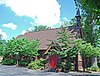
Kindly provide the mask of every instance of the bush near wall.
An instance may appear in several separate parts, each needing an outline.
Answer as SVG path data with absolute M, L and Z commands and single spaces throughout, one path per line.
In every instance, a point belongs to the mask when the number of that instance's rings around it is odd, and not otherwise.
M 15 65 L 16 64 L 16 60 L 8 58 L 5 58 L 2 62 L 3 65 Z
M 28 63 L 28 68 L 33 70 L 42 69 L 44 68 L 45 60 L 41 58 L 38 60 L 32 61 L 29 65 Z
M 27 40 L 26 38 L 18 39 L 13 38 L 13 39 L 7 41 L 7 42 L 4 48 L 2 53 L 3 57 L 3 59 L 2 64 L 9 65 L 15 64 L 16 62 L 16 65 L 22 65 L 25 66 L 23 65 L 28 65 L 28 63 L 34 59 L 34 58 L 40 54 L 38 54 L 39 46 L 39 40 L 35 40 L 31 41 Z

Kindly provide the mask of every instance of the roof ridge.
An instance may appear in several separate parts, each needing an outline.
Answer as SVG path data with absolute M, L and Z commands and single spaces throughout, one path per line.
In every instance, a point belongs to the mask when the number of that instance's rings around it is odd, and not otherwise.
M 26 32 L 24 35 L 28 33 L 32 33 L 44 31 L 53 30 L 60 29 L 62 28 L 53 28 L 51 29 L 47 29 L 38 31 Z
M 48 29 L 37 31 L 26 32 L 24 35 L 26 34 L 39 32 L 47 31 L 54 30 L 61 29 L 61 27 L 57 28 L 54 28 Z M 73 26 L 66 26 L 66 28 L 71 27 L 75 27 Z

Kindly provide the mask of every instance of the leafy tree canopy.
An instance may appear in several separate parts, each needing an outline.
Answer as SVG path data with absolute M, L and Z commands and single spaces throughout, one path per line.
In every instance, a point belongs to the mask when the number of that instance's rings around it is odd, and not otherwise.
M 100 25 L 100 0 L 73 0 L 77 2 L 75 2 L 76 6 L 80 6 L 83 12 L 83 14 L 86 14 L 87 16 L 87 14 L 91 16 L 92 14 L 93 16 L 93 17 L 97 25 Z
M 52 28 L 47 26 L 41 25 L 37 26 L 35 26 L 34 29 L 35 32 L 43 30 L 51 29 Z
M 95 57 L 93 56 L 98 57 L 99 56 L 100 58 L 100 48 L 99 47 L 95 47 L 89 43 L 86 43 L 86 41 L 84 41 L 81 39 L 77 39 L 76 41 L 76 45 L 82 56 L 87 57 Z
M 76 5 L 78 5 L 84 10 L 87 12 L 90 12 L 98 14 L 100 13 L 100 0 L 74 0 L 76 1 Z
M 59 55 L 60 60 L 61 58 L 61 62 L 59 61 L 61 63 L 58 63 L 58 67 L 60 67 L 64 69 L 66 72 L 66 70 L 70 70 L 73 66 L 74 60 L 73 60 L 76 56 L 78 52 L 76 51 L 78 51 L 76 47 L 70 45 L 73 44 L 73 39 L 72 42 L 69 38 L 74 36 L 70 36 L 66 27 L 62 26 L 61 29 L 61 31 L 57 33 L 57 36 L 60 37 L 56 40 L 52 40 L 52 44 L 49 46 L 53 46 L 52 47 L 48 53 L 50 55 L 56 54 Z
M 30 41 L 25 38 L 20 39 L 16 39 L 14 38 L 10 40 L 9 39 L 3 50 L 3 52 L 1 52 L 4 58 L 4 59 L 8 58 L 17 60 L 17 62 L 25 59 L 26 61 L 28 59 L 29 62 L 31 59 L 32 58 L 34 58 L 39 55 L 38 53 L 39 45 L 39 41 L 37 40 Z
M 2 39 L 2 35 L 0 35 L 0 56 L 2 56 L 4 51 L 4 48 L 6 44 L 6 40 L 4 40 Z

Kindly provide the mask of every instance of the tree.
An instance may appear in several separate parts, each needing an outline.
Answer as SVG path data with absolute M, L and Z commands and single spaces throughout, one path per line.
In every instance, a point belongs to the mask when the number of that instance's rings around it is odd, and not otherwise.
M 100 25 L 100 13 L 99 15 L 100 11 L 100 7 L 99 4 L 100 6 L 100 1 L 98 0 L 94 1 L 96 0 L 74 0 L 77 7 L 80 7 L 82 10 L 83 19 L 85 19 L 85 20 L 84 24 L 85 22 L 84 26 L 85 24 L 88 28 L 88 25 L 92 25 L 91 26 L 90 30 L 92 27 L 92 33 L 95 32 L 94 27 L 95 29 L 95 25 Z M 88 23 L 89 24 L 86 23 L 87 21 Z M 85 29 L 86 29 L 86 28 L 85 27 Z M 95 38 L 94 37 L 94 39 L 95 39 Z M 90 41 L 90 43 L 91 43 L 91 42 Z
M 41 25 L 37 26 L 35 26 L 34 29 L 35 32 L 43 30 L 51 29 L 52 28 L 47 26 Z
M 66 72 L 70 70 L 74 65 L 74 60 L 77 54 L 77 50 L 78 51 L 74 46 L 70 46 L 70 44 L 74 44 L 71 42 L 74 42 L 69 40 L 70 36 L 69 35 L 66 27 L 62 26 L 61 29 L 61 31 L 57 33 L 57 36 L 60 37 L 56 40 L 52 40 L 51 39 L 52 43 L 50 46 L 52 47 L 48 53 L 50 55 L 56 54 L 59 55 L 59 59 L 61 60 L 59 64 L 58 63 L 58 67 L 62 68 L 64 72 L 65 71 Z
M 92 44 L 92 45 L 96 47 L 96 43 L 98 39 L 96 38 L 98 38 L 96 32 L 96 28 L 95 30 L 96 25 L 100 25 L 100 13 L 99 15 L 100 11 L 100 7 L 99 4 L 100 6 L 100 1 L 98 0 L 94 1 L 96 0 L 74 0 L 76 5 L 77 6 L 81 8 L 82 10 L 82 14 L 85 16 L 82 18 L 86 18 L 85 22 L 83 23 L 85 23 L 84 26 L 85 26 L 83 30 L 84 30 L 83 34 L 84 32 L 84 38 L 87 42 Z M 91 63 L 93 64 L 98 62 L 96 60 L 98 60 L 94 57 L 92 58 L 93 60 L 96 59 L 95 61 L 96 62 Z M 98 64 L 94 65 L 97 66 L 97 65 Z
M 96 21 L 96 24 L 100 24 L 100 1 L 98 0 L 94 1 L 96 0 L 74 0 L 76 4 L 76 6 L 80 6 L 84 14 L 89 14 L 94 16 L 94 20 Z
M 96 35 L 97 33 L 96 37 L 97 39 L 96 43 L 96 46 L 100 47 L 100 27 L 97 27 Z
M 3 56 L 4 50 L 4 48 L 6 44 L 6 40 L 4 40 L 2 39 L 2 35 L 0 35 L 0 56 Z
M 95 39 L 95 34 L 93 32 L 93 28 L 90 23 L 89 16 L 85 17 L 81 17 L 84 18 L 85 18 L 83 22 L 82 23 L 83 29 L 82 27 L 83 32 L 83 36 L 84 34 L 83 39 L 88 43 L 92 43 L 90 44 L 94 45 Z
M 19 39 L 12 38 L 14 39 L 8 40 L 8 41 L 5 47 L 4 57 L 5 59 L 8 58 L 17 60 L 17 65 L 19 65 L 19 61 L 24 60 L 30 61 L 32 57 L 33 58 L 34 58 L 39 55 L 38 52 L 39 45 L 39 41 L 37 40 L 29 41 L 25 38 Z
M 74 16 L 74 19 L 73 17 L 69 23 L 74 26 L 76 25 L 76 18 Z
M 99 47 L 95 47 L 89 43 L 88 43 L 85 41 L 81 39 L 77 39 L 76 42 L 76 46 L 80 52 L 82 57 L 87 58 L 85 59 L 95 57 L 100 57 L 100 48 Z M 98 67 L 96 62 L 95 64 L 94 61 L 95 63 L 95 58 L 93 62 L 94 64 L 93 65 L 94 67 Z M 85 68 L 86 68 L 86 66 L 82 67 Z M 84 63 L 84 62 L 83 61 L 83 63 Z M 85 71 L 85 70 L 84 69 L 84 71 Z

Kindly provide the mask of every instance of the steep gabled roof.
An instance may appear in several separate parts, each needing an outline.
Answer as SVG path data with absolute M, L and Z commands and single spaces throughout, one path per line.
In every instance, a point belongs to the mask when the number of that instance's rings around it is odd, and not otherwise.
M 34 32 L 25 33 L 24 35 L 20 35 L 16 37 L 19 38 L 23 38 L 24 37 L 28 39 L 29 40 L 37 39 L 40 40 L 40 47 L 39 45 L 40 49 L 41 50 L 45 50 L 49 47 L 46 45 L 52 43 L 48 40 L 55 40 L 60 37 L 57 36 L 57 32 L 60 32 L 61 30 L 61 28 L 57 28 L 56 29 L 42 30 L 44 31 Z M 74 26 L 70 26 L 65 28 L 70 31 L 68 31 L 71 35 L 71 33 L 75 35 L 76 36 L 77 31 Z M 74 38 L 75 40 L 75 37 Z M 72 39 L 73 41 L 73 38 Z

